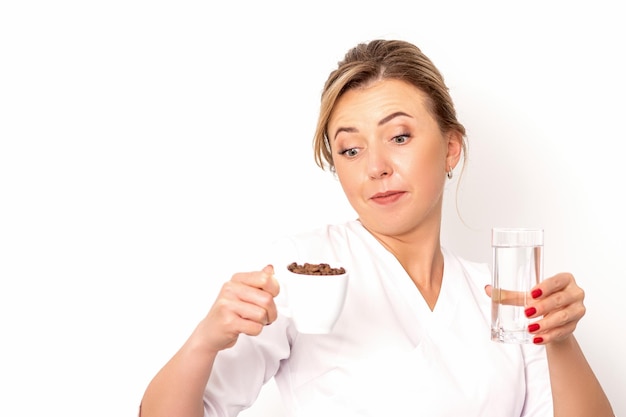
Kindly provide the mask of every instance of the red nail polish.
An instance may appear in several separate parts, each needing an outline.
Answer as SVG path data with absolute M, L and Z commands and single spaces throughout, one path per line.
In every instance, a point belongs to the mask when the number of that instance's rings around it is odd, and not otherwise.
M 535 299 L 539 298 L 542 294 L 542 290 L 540 289 L 536 289 L 531 292 L 531 295 L 534 300 Z
M 539 344 L 543 342 L 543 338 L 541 337 L 536 337 L 533 339 L 533 343 L 535 344 Z
M 534 307 L 530 307 L 525 310 L 525 315 L 528 317 L 530 317 L 536 313 L 536 308 Z
M 534 332 L 538 330 L 539 330 L 540 327 L 539 324 L 535 323 L 531 323 L 530 325 L 529 323 L 528 330 L 530 332 Z

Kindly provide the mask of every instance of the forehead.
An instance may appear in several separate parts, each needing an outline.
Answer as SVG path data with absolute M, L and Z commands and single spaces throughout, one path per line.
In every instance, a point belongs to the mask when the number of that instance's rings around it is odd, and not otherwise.
M 415 117 L 424 112 L 428 112 L 427 104 L 428 96 L 422 91 L 411 84 L 400 80 L 388 79 L 375 82 L 364 87 L 354 88 L 347 91 L 337 100 L 330 115 L 328 124 L 329 128 L 336 124 L 353 123 L 364 119 L 375 121 L 379 120 L 394 112 L 402 111 Z

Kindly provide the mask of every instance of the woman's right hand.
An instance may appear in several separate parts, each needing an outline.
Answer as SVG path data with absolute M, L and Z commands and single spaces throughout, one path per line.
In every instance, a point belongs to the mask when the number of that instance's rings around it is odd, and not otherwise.
M 213 363 L 218 351 L 234 346 L 240 334 L 257 335 L 261 332 L 264 326 L 276 320 L 278 314 L 273 298 L 279 294 L 279 285 L 274 276 L 273 266 L 269 265 L 259 271 L 234 274 L 230 280 L 224 283 L 214 303 L 207 314 L 200 322 L 184 345 L 157 374 L 150 383 L 145 393 L 140 406 L 140 415 L 144 417 L 177 415 L 202 416 L 203 412 L 202 396 L 211 373 Z
M 201 342 L 206 349 L 216 352 L 233 346 L 241 333 L 254 336 L 259 334 L 265 326 L 276 320 L 277 316 L 277 310 L 273 298 L 279 294 L 279 283 L 274 277 L 274 271 L 272 266 L 268 265 L 260 271 L 238 273 L 234 274 L 230 280 L 224 283 L 214 303 L 206 316 L 199 324 L 194 332 L 196 340 Z

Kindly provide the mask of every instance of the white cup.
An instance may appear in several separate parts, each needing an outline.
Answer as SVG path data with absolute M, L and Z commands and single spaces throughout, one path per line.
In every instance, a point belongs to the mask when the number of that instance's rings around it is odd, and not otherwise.
M 349 275 L 347 271 L 340 275 L 308 275 L 291 272 L 285 265 L 275 269 L 275 275 L 281 287 L 281 294 L 282 302 L 277 304 L 280 313 L 291 318 L 300 333 L 317 334 L 326 334 L 331 332 L 342 311 L 346 295 Z M 329 263 L 333 268 L 339 268 L 340 266 Z

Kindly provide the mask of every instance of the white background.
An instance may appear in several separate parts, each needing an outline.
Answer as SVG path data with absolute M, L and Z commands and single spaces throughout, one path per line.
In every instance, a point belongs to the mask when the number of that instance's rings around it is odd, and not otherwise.
M 236 271 L 248 268 L 256 248 L 279 235 L 355 217 L 332 176 L 315 167 L 310 149 L 321 88 L 326 76 L 351 45 L 374 38 L 402 38 L 418 44 L 443 72 L 468 133 L 469 160 L 459 184 L 459 170 L 446 193 L 443 243 L 469 258 L 489 261 L 489 228 L 500 225 L 545 227 L 545 275 L 565 270 L 573 272 L 586 293 L 587 314 L 575 332 L 618 414 L 626 415 L 625 266 L 626 231 L 623 164 L 626 69 L 623 59 L 626 30 L 619 2 L 591 1 L 466 2 L 462 1 L 297 2 L 64 1 L 3 1 L 0 8 L 0 415 L 134 416 L 147 383 L 180 345 L 209 308 L 221 283 Z M 246 417 L 282 414 L 274 386 L 270 383 Z

